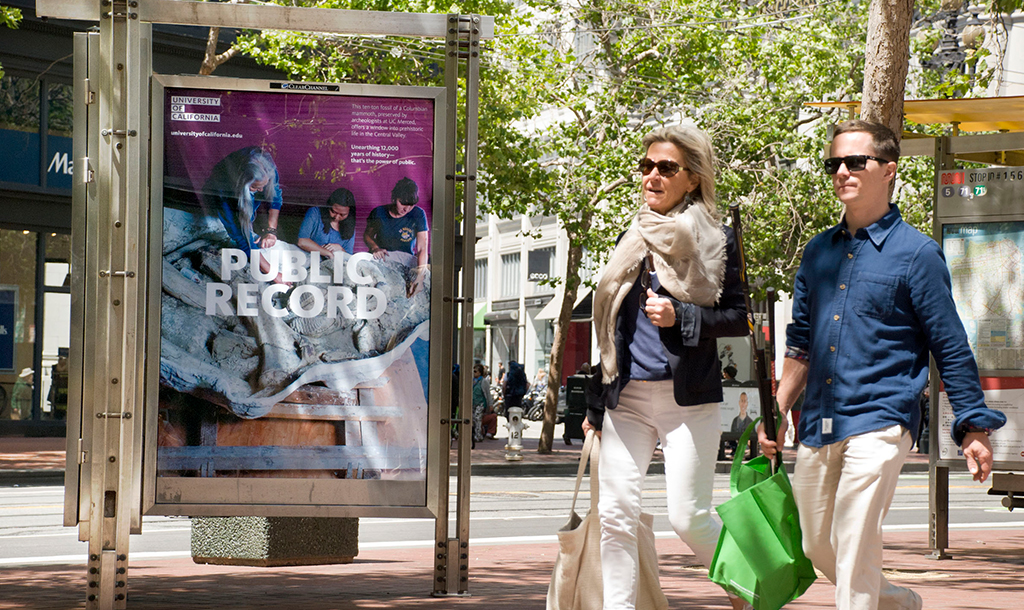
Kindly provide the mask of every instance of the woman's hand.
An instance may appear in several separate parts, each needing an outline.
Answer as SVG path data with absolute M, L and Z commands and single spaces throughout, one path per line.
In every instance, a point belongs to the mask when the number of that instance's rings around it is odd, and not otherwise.
M 383 261 L 387 255 L 387 250 L 382 248 L 378 248 L 372 252 L 373 258 L 376 260 Z
M 329 243 L 322 247 L 331 253 L 337 252 L 342 249 L 342 245 L 335 243 Z
M 417 267 L 416 276 L 409 286 L 407 288 L 407 298 L 410 298 L 424 288 L 426 267 Z
M 272 233 L 268 233 L 264 235 L 260 241 L 260 246 L 263 248 L 269 248 L 275 245 L 277 241 L 276 235 Z
M 582 430 L 586 436 L 591 430 L 595 430 L 597 437 L 600 438 L 601 436 L 601 431 L 595 429 L 593 425 L 592 425 L 586 417 L 584 419 L 581 425 Z
M 675 325 L 676 321 L 675 309 L 671 301 L 658 295 L 652 289 L 648 288 L 645 310 L 646 315 L 655 326 L 667 328 Z

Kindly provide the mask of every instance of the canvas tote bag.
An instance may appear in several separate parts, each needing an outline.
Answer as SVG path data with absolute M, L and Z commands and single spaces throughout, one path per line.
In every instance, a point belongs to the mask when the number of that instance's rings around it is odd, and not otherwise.
M 589 431 L 582 450 L 568 523 L 558 531 L 559 549 L 547 595 L 546 610 L 601 610 L 603 603 L 603 591 L 600 550 L 600 527 L 598 515 L 598 475 L 600 442 L 594 431 Z M 638 548 L 639 556 L 637 610 L 665 610 L 669 605 L 660 587 L 653 529 L 653 515 L 641 513 L 638 534 Z M 590 464 L 590 510 L 582 520 L 575 511 L 576 501 L 588 460 Z

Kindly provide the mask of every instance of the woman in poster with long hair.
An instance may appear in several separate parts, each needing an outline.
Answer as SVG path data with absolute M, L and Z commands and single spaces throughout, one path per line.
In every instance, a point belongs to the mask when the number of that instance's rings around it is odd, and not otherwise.
M 278 223 L 282 201 L 278 169 L 271 155 L 260 147 L 246 147 L 231 153 L 214 166 L 200 194 L 204 203 L 220 220 L 237 249 L 242 250 L 251 261 L 252 251 L 269 248 L 276 244 Z M 268 206 L 267 226 L 262 236 L 255 233 L 254 224 L 259 210 L 265 202 Z M 265 273 L 270 272 L 270 263 L 265 256 L 259 256 L 259 267 Z M 285 283 L 279 273 L 275 280 L 279 283 Z

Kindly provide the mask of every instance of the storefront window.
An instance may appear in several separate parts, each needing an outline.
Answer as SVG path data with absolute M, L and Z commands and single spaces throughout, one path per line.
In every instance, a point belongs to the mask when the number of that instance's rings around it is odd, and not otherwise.
M 10 363 L 0 373 L 0 420 L 63 420 L 67 410 L 68 360 L 70 329 L 70 235 L 0 228 L 0 302 L 6 305 L 0 311 L 0 362 Z M 42 268 L 43 286 L 37 286 L 37 271 Z M 43 311 L 37 309 L 40 297 Z
M 40 113 L 39 82 L 34 79 L 7 75 L 0 79 L 0 182 L 11 182 L 36 185 L 40 183 L 39 141 Z
M 529 252 L 529 258 L 528 281 L 533 285 L 532 294 L 536 295 L 541 294 L 552 294 L 555 290 L 555 286 L 545 282 L 550 278 L 556 277 L 555 266 L 555 261 L 556 247 L 548 247 L 534 250 Z
M 70 335 L 70 235 L 51 233 L 46 238 L 43 339 L 42 361 L 44 381 L 42 391 L 43 412 L 51 418 L 61 420 L 66 419 L 68 388 L 68 363 Z
M 10 75 L 6 75 L 0 79 L 0 129 L 38 133 L 40 125 L 39 81 L 33 78 L 24 78 Z
M 536 369 L 546 368 L 550 357 L 551 351 L 554 341 L 554 326 L 551 320 L 534 320 L 536 334 L 537 340 L 535 354 Z
M 28 78 L 8 75 L 0 79 L 0 182 L 10 182 L 59 189 L 70 189 L 73 170 L 72 146 L 73 108 L 73 89 L 71 85 L 51 81 L 46 78 Z
M 30 231 L 0 229 L 0 288 L 14 305 L 8 319 L 0 323 L 4 328 L 4 349 L 11 351 L 9 362 L 14 366 L 0 373 L 0 416 L 4 419 L 22 419 L 31 418 L 33 413 L 33 391 L 38 380 L 33 367 L 35 332 L 35 268 L 38 233 Z
M 476 259 L 474 266 L 474 299 L 482 300 L 486 300 L 488 296 L 488 259 Z
M 52 136 L 72 137 L 73 117 L 73 86 L 60 83 L 50 83 L 48 89 L 48 134 Z
M 520 295 L 520 264 L 521 256 L 518 252 L 511 254 L 506 254 L 501 256 L 502 268 L 501 272 L 502 280 L 502 286 L 501 297 L 516 297 Z

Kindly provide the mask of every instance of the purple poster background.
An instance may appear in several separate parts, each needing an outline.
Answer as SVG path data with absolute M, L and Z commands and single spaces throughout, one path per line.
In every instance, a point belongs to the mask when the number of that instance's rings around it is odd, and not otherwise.
M 426 469 L 430 296 L 430 264 L 417 256 L 425 214 L 428 254 L 433 220 L 435 100 L 410 97 L 360 96 L 319 93 L 166 87 L 164 93 L 163 224 L 158 476 L 319 478 L 423 481 Z M 308 209 L 327 207 L 328 196 L 342 187 L 354 196 L 355 229 L 352 250 L 312 251 L 299 242 L 299 229 Z M 376 238 L 411 243 L 412 252 L 382 245 L 371 255 L 363 237 L 371 211 L 392 204 L 392 188 L 413 181 L 419 202 L 396 217 L 378 213 Z M 254 147 L 271 156 L 281 199 L 267 179 L 244 178 L 238 159 L 267 161 Z M 276 227 L 277 244 L 256 247 L 244 234 L 261 235 L 277 202 L 282 203 Z M 261 205 L 249 226 L 241 228 L 242 211 L 256 199 Z M 280 270 L 263 275 L 261 259 Z
M 256 145 L 271 153 L 278 168 L 283 199 L 282 216 L 300 221 L 308 206 L 323 205 L 332 191 L 343 187 L 352 191 L 356 202 L 356 253 L 367 249 L 362 239 L 367 216 L 374 207 L 391 203 L 390 192 L 400 178 L 409 177 L 419 186 L 419 206 L 432 221 L 433 164 L 433 100 L 381 97 L 358 97 L 303 93 L 286 93 L 169 88 L 165 89 L 165 181 L 186 191 L 199 192 L 215 164 L 233 151 Z M 283 240 L 294 243 L 295 235 L 281 234 Z

